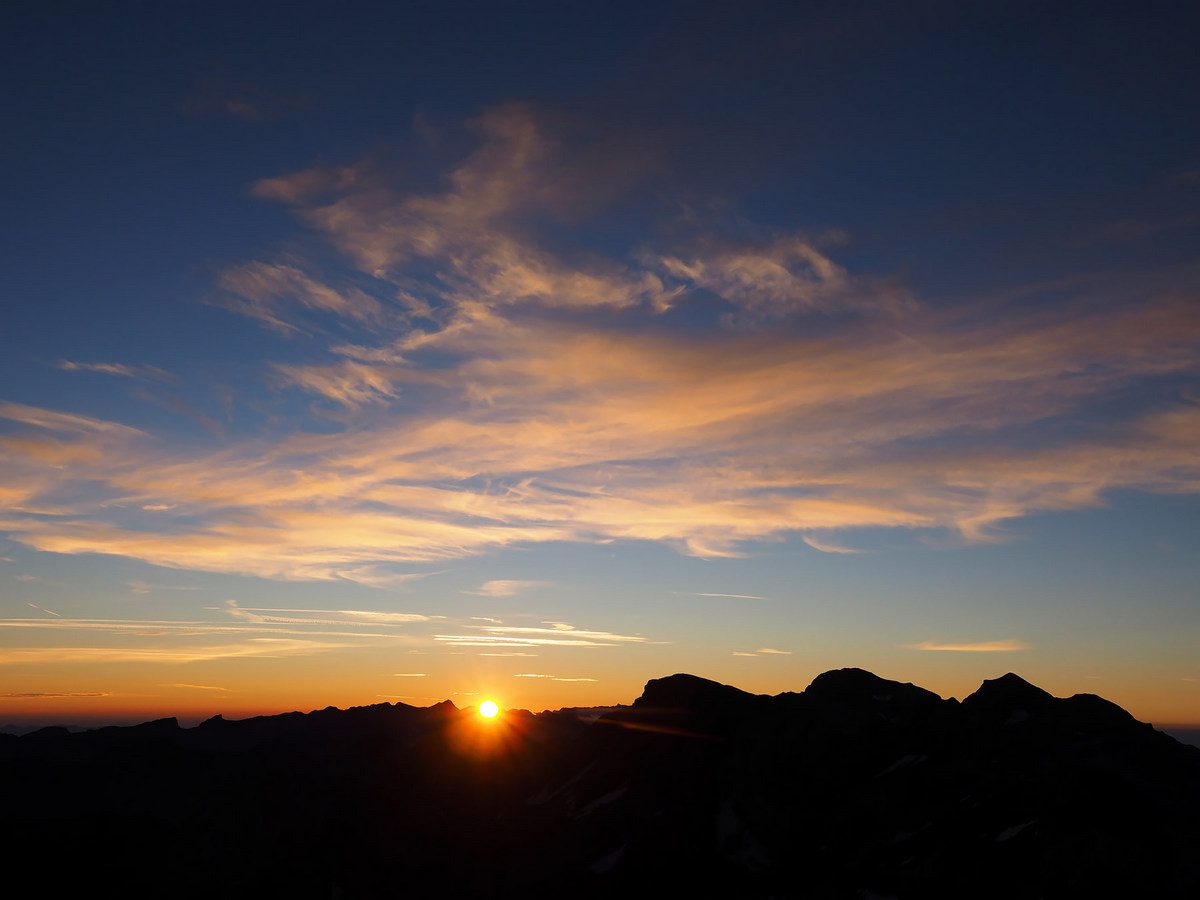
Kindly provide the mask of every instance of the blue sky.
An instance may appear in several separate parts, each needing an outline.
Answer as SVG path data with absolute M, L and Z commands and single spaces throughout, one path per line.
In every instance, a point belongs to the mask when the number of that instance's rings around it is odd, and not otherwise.
M 0 717 L 10 720 L 243 712 L 490 694 L 532 708 L 629 700 L 648 677 L 688 670 L 764 692 L 801 688 L 821 670 L 852 664 L 958 696 L 1011 669 L 1058 693 L 1101 692 L 1154 722 L 1200 722 L 1197 499 L 1200 177 L 1193 9 L 1184 4 L 772 4 L 659 4 L 268 5 L 14 4 L 7 16 L 0 375 Z

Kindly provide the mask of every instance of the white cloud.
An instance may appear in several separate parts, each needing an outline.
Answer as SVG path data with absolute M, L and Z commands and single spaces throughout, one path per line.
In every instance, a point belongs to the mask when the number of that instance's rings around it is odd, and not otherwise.
M 810 547 L 823 553 L 836 554 L 857 554 L 863 552 L 859 549 L 848 547 L 831 542 L 814 538 L 809 536 L 802 537 L 804 543 Z

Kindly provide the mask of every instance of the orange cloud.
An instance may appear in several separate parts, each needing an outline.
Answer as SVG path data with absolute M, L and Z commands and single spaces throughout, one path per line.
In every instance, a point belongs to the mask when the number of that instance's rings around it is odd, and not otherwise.
M 0 484 L 10 511 L 0 522 L 16 539 L 46 552 L 122 554 L 169 567 L 382 585 L 400 578 L 385 565 L 443 560 L 519 543 L 613 538 L 664 541 L 696 555 L 736 555 L 742 543 L 801 532 L 810 545 L 833 553 L 850 549 L 829 536 L 853 527 L 952 528 L 973 541 L 992 538 L 996 524 L 1036 511 L 1097 506 L 1114 487 L 1187 492 L 1200 486 L 1200 409 L 1189 404 L 1050 440 L 1028 429 L 1146 376 L 1194 371 L 1200 325 L 1187 308 L 1163 306 L 1127 313 L 969 328 L 932 321 L 906 332 L 859 333 L 858 342 L 779 335 L 733 335 L 720 339 L 637 336 L 483 317 L 437 338 L 437 349 L 461 360 L 432 373 L 411 367 L 431 411 L 392 412 L 341 434 L 297 436 L 196 457 L 148 454 L 136 431 L 22 410 L 22 419 L 85 430 L 67 439 L 13 438 L 0 445 L 11 464 Z M 105 521 L 105 509 L 71 494 L 75 478 L 135 506 L 156 506 L 157 528 L 134 530 Z M 49 508 L 60 499 L 70 500 L 55 517 L 27 517 L 19 507 Z M 201 519 L 204 526 L 175 527 L 176 516 Z M 71 473 L 55 467 L 71 458 Z
M 1026 642 L 1018 640 L 999 640 L 971 643 L 943 643 L 932 641 L 927 641 L 906 646 L 911 649 L 940 652 L 961 652 L 982 653 L 1005 652 L 1018 652 L 1031 649 Z
M 275 638 L 252 638 L 242 643 L 182 648 L 118 648 L 70 647 L 0 648 L 0 665 L 69 664 L 135 663 L 179 664 L 230 658 L 270 658 L 317 653 L 346 648 L 344 643 Z
M 280 330 L 323 336 L 302 314 L 326 316 L 341 327 L 320 361 L 268 365 L 269 379 L 338 405 L 336 428 L 227 442 L 217 453 L 171 447 L 134 428 L 70 413 L 0 402 L 0 531 L 45 552 L 112 554 L 171 568 L 396 587 L 422 574 L 418 567 L 513 546 L 550 541 L 656 540 L 697 556 L 738 556 L 755 544 L 793 536 L 826 553 L 854 552 L 841 533 L 854 528 L 945 529 L 972 541 L 996 540 L 1002 523 L 1039 511 L 1096 507 L 1111 490 L 1200 491 L 1200 407 L 1180 392 L 1120 415 L 1090 416 L 1095 406 L 1152 382 L 1195 377 L 1200 368 L 1200 312 L 1177 271 L 1166 289 L 1155 283 L 1074 286 L 1080 296 L 1034 310 L 998 303 L 949 313 L 917 304 L 907 294 L 847 271 L 822 249 L 789 233 L 738 247 L 705 235 L 668 253 L 644 251 L 641 262 L 549 251 L 528 222 L 572 210 L 585 182 L 529 108 L 493 109 L 474 124 L 481 141 L 432 194 L 406 194 L 377 162 L 314 170 L 259 182 L 256 193 L 282 201 L 353 260 L 372 289 L 331 287 L 296 260 L 245 263 L 221 276 L 231 306 Z M 723 299 L 739 328 L 706 328 L 671 318 L 702 289 Z M 504 597 L 498 580 L 479 591 Z M 411 271 L 437 270 L 423 282 Z
M 280 263 L 251 262 L 225 270 L 220 276 L 219 284 L 224 292 L 224 302 L 230 309 L 258 320 L 286 334 L 302 330 L 289 320 L 288 307 L 295 307 L 329 314 L 360 322 L 376 322 L 383 319 L 385 312 L 383 304 L 356 287 L 334 288 L 318 280 L 295 265 Z

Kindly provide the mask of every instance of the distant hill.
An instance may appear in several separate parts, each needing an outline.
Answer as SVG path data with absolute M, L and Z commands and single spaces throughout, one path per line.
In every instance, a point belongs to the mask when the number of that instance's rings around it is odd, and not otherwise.
M 1058 699 L 1012 674 L 988 682 L 961 703 L 854 668 L 824 673 L 802 692 L 765 697 L 683 673 L 652 680 L 632 706 L 541 713 L 510 711 L 490 724 L 447 701 L 427 708 L 388 704 L 230 721 L 217 717 L 185 730 L 174 719 L 75 733 L 52 727 L 21 736 L 0 735 L 0 782 L 6 802 L 0 836 L 13 864 L 51 854 L 63 864 L 36 873 L 51 895 L 117 890 L 127 896 L 240 897 L 505 897 L 510 896 L 953 897 L 1200 896 L 1200 752 L 1136 720 L 1118 706 L 1091 694 Z

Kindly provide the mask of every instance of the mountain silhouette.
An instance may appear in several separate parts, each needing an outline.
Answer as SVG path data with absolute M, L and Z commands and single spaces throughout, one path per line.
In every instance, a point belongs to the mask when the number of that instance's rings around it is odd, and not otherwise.
M 83 896 L 115 890 L 130 896 L 465 897 L 553 896 L 952 897 L 1200 896 L 1200 749 L 1183 745 L 1093 694 L 1058 699 L 1011 673 L 987 682 L 961 703 L 857 668 L 820 674 L 805 690 L 766 697 L 684 673 L 651 680 L 632 705 L 534 714 L 511 710 L 490 724 L 448 701 L 424 709 L 398 703 L 231 720 L 218 716 L 186 729 L 173 719 L 73 733 L 57 728 L 0 737 L 0 778 L 6 802 L 1 835 L 12 861 L 59 858 L 64 864 L 37 872 L 45 891 Z

